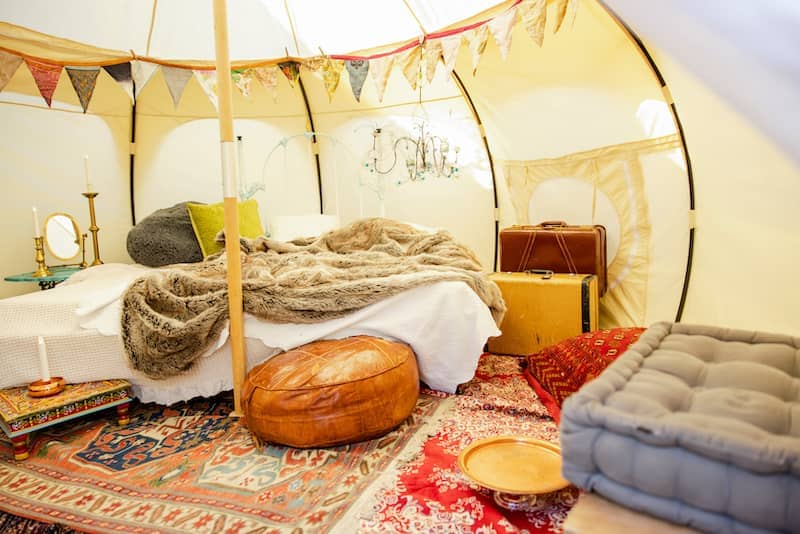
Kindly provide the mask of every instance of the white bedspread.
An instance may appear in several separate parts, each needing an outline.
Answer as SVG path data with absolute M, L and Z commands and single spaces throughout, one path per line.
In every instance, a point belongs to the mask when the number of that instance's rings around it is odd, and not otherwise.
M 210 396 L 233 387 L 227 331 L 216 348 L 201 358 L 200 363 L 184 375 L 162 380 L 154 380 L 130 368 L 120 340 L 120 298 L 129 283 L 149 269 L 141 265 L 105 264 L 81 271 L 53 289 L 0 300 L 0 387 L 23 385 L 39 378 L 37 336 L 43 336 L 47 346 L 51 376 L 63 376 L 69 383 L 122 377 L 133 384 L 135 394 L 141 401 L 170 404 L 197 396 Z M 488 337 L 500 334 L 486 306 L 464 282 L 440 282 L 409 290 L 371 305 L 339 319 L 313 324 L 282 324 L 266 322 L 246 314 L 244 323 L 248 369 L 281 351 L 318 339 L 365 334 L 401 341 L 410 345 L 416 354 L 422 380 L 433 389 L 454 393 L 456 386 L 472 378 L 482 349 Z

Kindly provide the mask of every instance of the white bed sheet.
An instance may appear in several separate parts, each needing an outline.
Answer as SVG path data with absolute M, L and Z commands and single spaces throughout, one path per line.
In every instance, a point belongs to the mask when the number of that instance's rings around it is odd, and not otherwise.
M 132 383 L 135 395 L 144 402 L 170 404 L 198 396 L 209 396 L 232 388 L 231 355 L 226 329 L 217 346 L 204 355 L 190 372 L 163 380 L 154 380 L 130 367 L 120 339 L 120 298 L 128 284 L 149 269 L 141 265 L 105 264 L 80 272 L 53 289 L 0 300 L 0 387 L 9 387 L 28 383 L 39 378 L 37 336 L 43 336 L 46 342 L 51 376 L 62 376 L 70 383 L 123 377 Z M 448 281 L 415 288 L 385 299 L 341 318 L 314 324 L 282 324 L 263 321 L 246 313 L 244 324 L 248 369 L 281 351 L 318 339 L 337 339 L 359 334 L 371 335 L 408 343 L 416 354 L 421 378 L 430 388 L 453 393 L 457 386 L 473 377 L 481 351 L 487 339 L 500 334 L 488 308 L 465 283 Z

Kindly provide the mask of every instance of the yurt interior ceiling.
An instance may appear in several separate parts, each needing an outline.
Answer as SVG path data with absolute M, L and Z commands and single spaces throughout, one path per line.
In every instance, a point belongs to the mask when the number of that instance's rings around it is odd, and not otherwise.
M 498 229 L 559 219 L 574 224 L 602 224 L 608 229 L 609 291 L 601 302 L 601 326 L 644 326 L 663 319 L 799 335 L 797 267 L 800 262 L 800 61 L 797 54 L 800 8 L 793 2 L 638 2 L 631 0 L 514 0 L 335 2 L 320 0 L 240 0 L 228 2 L 239 191 L 240 199 L 256 198 L 266 230 L 276 216 L 323 214 L 338 216 L 340 223 L 378 216 L 446 230 L 473 250 L 488 272 L 496 268 Z M 78 0 L 66 3 L 13 0 L 0 6 L 2 167 L 5 252 L 2 261 L 4 275 L 34 270 L 31 211 L 72 213 L 84 233 L 90 224 L 85 192 L 89 181 L 94 190 L 99 246 L 104 262 L 131 262 L 125 239 L 132 226 L 157 210 L 184 201 L 219 202 L 222 192 L 211 1 Z M 409 142 L 422 134 L 447 140 L 433 169 L 416 168 L 409 158 Z M 3 282 L 1 297 L 32 291 L 31 285 Z M 113 78 L 114 66 L 130 64 L 131 78 Z M 97 76 L 92 82 L 79 81 L 81 70 Z

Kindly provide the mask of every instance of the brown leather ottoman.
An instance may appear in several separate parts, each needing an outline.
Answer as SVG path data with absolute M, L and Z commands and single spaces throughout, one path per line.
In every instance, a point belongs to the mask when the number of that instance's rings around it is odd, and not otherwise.
M 419 375 L 414 353 L 407 345 L 369 336 L 357 336 L 340 340 L 320 340 L 279 354 L 250 370 L 245 381 L 241 398 L 245 424 L 258 439 L 300 448 L 333 446 L 365 440 L 383 435 L 403 422 L 413 410 L 419 394 Z

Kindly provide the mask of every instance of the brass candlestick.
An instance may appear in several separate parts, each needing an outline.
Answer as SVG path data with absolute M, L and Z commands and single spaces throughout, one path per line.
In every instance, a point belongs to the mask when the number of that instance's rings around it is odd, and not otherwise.
M 45 258 L 43 244 L 43 236 L 34 237 L 35 249 L 35 259 L 37 264 L 37 268 L 33 274 L 34 277 L 41 277 L 50 276 L 51 273 L 45 263 Z
M 94 256 L 94 259 L 90 266 L 93 266 L 103 264 L 103 262 L 100 258 L 98 238 L 97 235 L 99 228 L 96 223 L 94 204 L 94 198 L 99 194 L 96 192 L 85 192 L 81 194 L 88 199 L 90 215 L 90 225 L 89 229 L 92 234 L 92 240 Z

